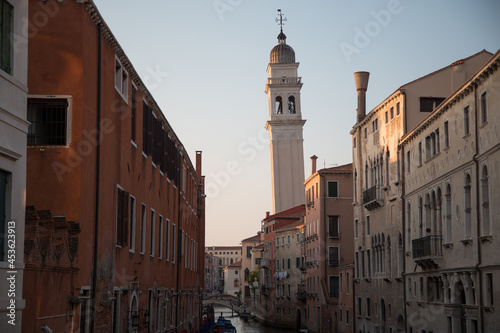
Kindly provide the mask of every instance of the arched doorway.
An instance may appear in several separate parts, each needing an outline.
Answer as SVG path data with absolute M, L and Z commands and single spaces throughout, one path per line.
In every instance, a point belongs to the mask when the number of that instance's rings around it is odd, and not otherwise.
M 400 314 L 399 313 L 397 320 L 397 332 L 405 332 L 405 324 L 403 316 Z
M 297 330 L 300 330 L 302 327 L 302 321 L 300 308 L 297 308 L 296 313 L 296 324 L 295 326 Z

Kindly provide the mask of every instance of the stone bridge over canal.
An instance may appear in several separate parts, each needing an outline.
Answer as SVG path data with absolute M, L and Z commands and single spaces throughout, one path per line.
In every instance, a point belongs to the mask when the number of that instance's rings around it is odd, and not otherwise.
M 230 309 L 239 314 L 241 314 L 242 310 L 241 304 L 235 296 L 224 294 L 223 295 L 219 295 L 211 296 L 208 297 L 203 299 L 203 305 L 215 304 L 223 306 Z

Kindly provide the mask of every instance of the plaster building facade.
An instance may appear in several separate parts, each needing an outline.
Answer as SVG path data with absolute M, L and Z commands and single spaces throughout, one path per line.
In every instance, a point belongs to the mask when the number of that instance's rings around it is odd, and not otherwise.
M 224 268 L 229 265 L 242 260 L 242 246 L 210 246 L 205 248 L 205 252 L 218 258 L 219 270 L 219 281 L 218 285 L 219 287 L 219 291 L 222 292 L 225 290 L 225 283 Z
M 297 222 L 304 222 L 305 210 L 305 205 L 300 205 L 273 215 L 266 213 L 266 218 L 262 220 L 261 232 L 263 233 L 263 247 L 260 253 L 259 277 L 260 293 L 259 298 L 255 299 L 258 305 L 252 307 L 259 310 L 254 314 L 265 322 L 271 324 L 276 324 L 277 316 L 277 305 L 276 294 L 277 283 L 276 240 L 276 230 L 287 226 Z
M 300 96 L 300 92 L 302 85 L 301 77 L 298 77 L 298 69 L 299 63 L 295 61 L 295 53 L 292 47 L 286 44 L 286 36 L 282 29 L 278 37 L 278 44 L 272 50 L 270 56 L 270 62 L 267 68 L 268 76 L 265 91 L 268 97 L 269 109 L 269 118 L 266 124 L 266 128 L 269 132 L 271 161 L 271 172 L 273 208 L 273 215 L 304 203 L 304 186 L 303 137 L 302 128 L 306 121 L 302 119 Z
M 276 301 L 276 314 L 274 324 L 278 326 L 299 329 L 307 327 L 304 321 L 304 312 L 305 304 L 303 301 L 305 296 L 302 292 L 304 289 L 304 273 L 302 263 L 303 231 L 304 222 L 300 220 L 296 222 L 275 228 L 275 240 L 276 252 L 275 256 L 276 264 L 276 271 L 274 275 L 276 282 L 275 303 Z
M 241 283 L 242 292 L 243 298 L 242 297 L 243 302 L 249 306 L 251 305 L 251 297 L 252 295 L 250 286 L 248 280 L 250 273 L 254 271 L 258 271 L 258 265 L 253 258 L 252 253 L 252 249 L 260 244 L 261 244 L 261 239 L 262 233 L 258 231 L 257 235 L 242 240 L 242 259 L 241 263 L 242 267 L 242 273 L 243 277 Z
M 342 305 L 339 300 L 342 281 L 353 275 L 352 271 L 348 268 L 354 261 L 352 242 L 353 237 L 352 210 L 353 189 L 352 182 L 352 164 L 316 170 L 316 156 L 312 156 L 311 161 L 311 176 L 304 182 L 307 207 L 305 224 L 306 278 L 307 305 L 306 306 L 308 331 L 317 332 L 338 332 L 340 327 L 340 308 L 345 313 L 352 308 L 352 299 L 344 298 Z M 350 328 L 346 324 L 343 329 Z M 342 323 L 347 322 L 344 317 Z
M 209 254 L 205 253 L 205 293 L 210 294 L 219 291 L 219 258 Z
M 26 163 L 26 147 L 28 127 L 26 107 L 27 99 L 27 91 L 28 51 L 25 33 L 23 27 L 28 15 L 28 0 L 0 0 L 0 38 L 1 42 L 0 49 L 0 282 L 0 332 L 21 332 L 21 325 L 25 303 L 23 295 L 24 260 L 23 255 L 24 250 L 25 218 Z
M 403 138 L 400 145 L 404 168 L 402 172 L 405 189 L 404 196 L 406 245 L 405 298 L 408 315 L 407 332 L 496 332 L 500 327 L 500 313 L 495 303 L 500 297 L 500 231 L 496 222 L 500 213 L 498 189 L 500 185 L 499 165 L 500 161 L 500 139 L 498 130 L 500 123 L 500 52 L 497 52 L 471 79 L 439 105 L 434 111 Z
M 239 294 L 241 297 L 241 278 L 242 280 L 241 271 L 241 261 L 238 261 L 223 268 L 224 274 L 224 294 L 238 297 Z
M 461 60 L 402 86 L 368 113 L 366 113 L 365 97 L 368 81 L 368 72 L 359 72 L 355 74 L 356 87 L 358 91 L 357 121 L 350 133 L 353 139 L 354 219 L 355 279 L 355 331 L 377 332 L 378 330 L 403 332 L 406 326 L 403 295 L 404 291 L 403 275 L 405 267 L 405 260 L 411 259 L 405 252 L 406 236 L 402 221 L 404 215 L 402 174 L 403 170 L 401 152 L 398 146 L 399 140 L 472 76 L 493 55 L 485 50 Z
M 199 328 L 204 286 L 204 245 L 205 225 L 204 179 L 201 173 L 202 152 L 196 152 L 196 164 L 192 163 L 186 150 L 92 1 L 36 1 L 30 1 L 28 21 L 32 22 L 46 12 L 47 23 L 29 36 L 27 117 L 30 124 L 27 143 L 26 234 L 24 254 L 26 263 L 23 293 L 27 299 L 22 332 L 33 332 L 45 324 L 55 332 L 121 332 L 190 330 Z

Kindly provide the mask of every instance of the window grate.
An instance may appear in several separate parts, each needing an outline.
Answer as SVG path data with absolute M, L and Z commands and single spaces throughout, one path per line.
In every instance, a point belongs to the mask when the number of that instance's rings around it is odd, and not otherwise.
M 28 120 L 30 123 L 28 134 L 28 146 L 40 146 L 51 145 L 62 146 L 66 145 L 66 133 L 67 113 L 68 103 L 67 99 L 54 99 L 30 98 L 28 101 Z

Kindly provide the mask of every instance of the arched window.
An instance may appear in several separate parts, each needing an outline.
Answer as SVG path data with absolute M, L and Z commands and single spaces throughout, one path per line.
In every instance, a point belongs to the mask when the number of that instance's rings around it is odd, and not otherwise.
M 489 193 L 488 172 L 486 164 L 482 169 L 481 182 L 481 203 L 482 215 L 483 227 L 482 229 L 483 235 L 490 235 L 490 224 L 489 201 Z
M 391 243 L 390 236 L 388 236 L 387 241 L 387 269 L 389 276 L 389 278 L 392 274 L 392 258 L 391 247 Z
M 288 101 L 288 113 L 290 114 L 294 114 L 296 113 L 295 106 L 295 97 L 293 96 L 289 96 Z
M 423 234 L 427 234 L 430 230 L 432 224 L 431 223 L 431 207 L 430 196 L 428 193 L 425 198 L 425 206 L 424 204 L 425 210 L 425 233 Z
M 423 210 L 422 197 L 419 197 L 418 213 L 419 233 L 419 238 L 423 237 L 423 220 L 422 222 L 423 216 Z
M 451 243 L 452 241 L 452 214 L 451 193 L 451 185 L 447 183 L 446 190 L 445 198 L 446 202 L 445 206 L 446 226 L 446 243 Z
M 403 263 L 403 258 L 404 260 L 403 253 L 403 245 L 401 233 L 399 233 L 398 244 L 398 276 L 401 276 L 404 270 Z
M 276 114 L 283 114 L 283 108 L 282 97 L 281 96 L 277 96 L 275 102 L 275 106 Z
M 410 249 L 411 247 L 411 205 L 409 201 L 408 200 L 407 207 L 407 224 L 406 222 L 407 228 L 407 248 Z
M 464 188 L 465 192 L 465 206 L 465 238 L 470 240 L 471 236 L 471 178 L 469 174 L 467 174 L 465 178 L 465 184 Z
M 389 171 L 389 167 L 390 155 L 389 150 L 387 150 L 385 162 L 385 167 L 386 173 L 385 178 L 386 176 L 386 185 L 389 186 L 389 176 L 390 172 Z

